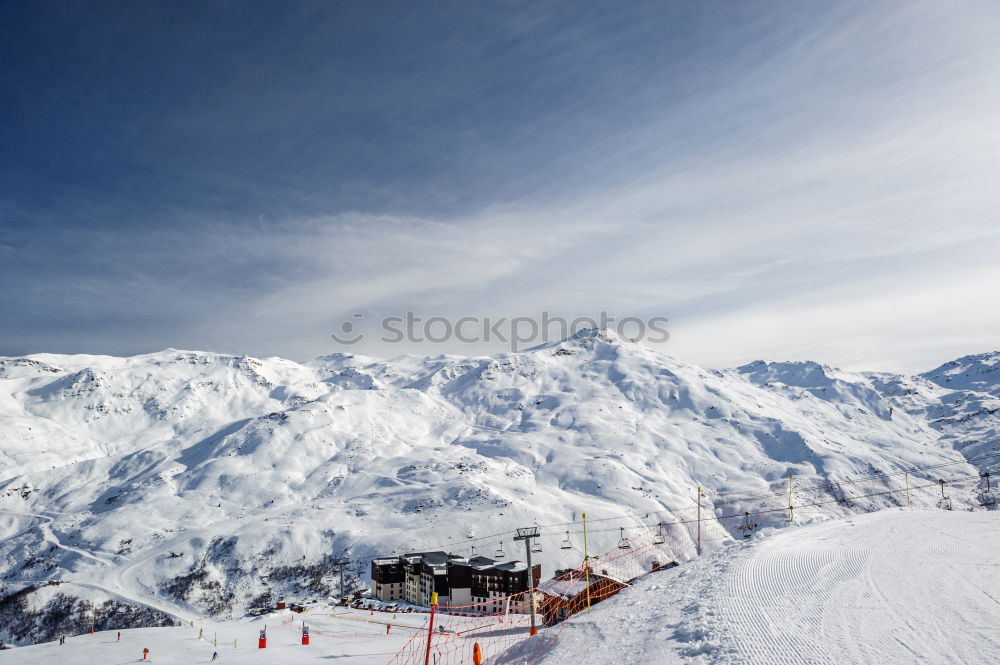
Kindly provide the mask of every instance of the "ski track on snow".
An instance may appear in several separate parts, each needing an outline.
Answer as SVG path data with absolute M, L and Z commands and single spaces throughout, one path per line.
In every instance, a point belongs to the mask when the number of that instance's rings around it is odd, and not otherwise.
M 173 538 L 159 547 L 145 553 L 137 560 L 121 567 L 119 562 L 110 558 L 99 556 L 86 550 L 63 543 L 51 527 L 55 517 L 43 514 L 5 510 L 0 510 L 0 513 L 36 518 L 42 521 L 24 530 L 37 529 L 41 531 L 44 541 L 64 550 L 72 552 L 89 561 L 98 564 L 100 568 L 84 572 L 90 581 L 80 581 L 69 576 L 60 581 L 64 584 L 100 591 L 118 600 L 156 610 L 183 622 L 189 621 L 186 617 L 189 613 L 181 608 L 156 596 L 151 597 L 138 582 L 134 570 L 163 552 L 184 537 Z M 21 582 L 35 584 L 47 584 L 49 580 L 17 580 Z M 127 576 L 131 579 L 131 583 L 126 583 Z
M 924 544 L 919 537 L 919 530 L 900 533 L 865 532 L 870 544 L 847 542 L 842 538 L 815 537 L 816 533 L 845 527 L 843 522 L 785 534 L 739 552 L 727 569 L 722 594 L 718 594 L 721 640 L 724 648 L 716 662 L 732 665 L 821 665 L 851 663 L 971 663 L 983 645 L 972 648 L 953 628 L 956 615 L 964 625 L 990 635 L 991 649 L 1000 648 L 1000 632 L 995 629 L 999 601 L 986 589 L 976 587 L 962 575 L 961 557 L 970 549 L 981 552 L 986 543 L 970 543 L 968 548 Z M 948 603 L 944 591 L 963 587 L 961 597 L 974 599 L 961 604 Z M 853 519 L 846 522 L 853 529 Z

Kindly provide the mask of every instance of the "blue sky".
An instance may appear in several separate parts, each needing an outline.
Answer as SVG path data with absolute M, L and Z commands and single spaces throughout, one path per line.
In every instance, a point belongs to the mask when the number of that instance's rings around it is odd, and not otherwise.
M 327 335 L 360 310 L 372 320 L 410 308 L 427 315 L 613 314 L 670 317 L 672 338 L 664 351 L 715 367 L 756 359 L 812 358 L 848 367 L 919 369 L 965 353 L 1000 348 L 1000 187 L 1000 6 L 993 2 L 902 2 L 252 2 L 9 2 L 0 4 L 0 155 L 0 354 L 79 352 L 127 354 L 173 346 L 302 358 L 340 350 Z M 362 350 L 386 356 L 405 351 L 479 352 L 490 348 L 378 348 Z

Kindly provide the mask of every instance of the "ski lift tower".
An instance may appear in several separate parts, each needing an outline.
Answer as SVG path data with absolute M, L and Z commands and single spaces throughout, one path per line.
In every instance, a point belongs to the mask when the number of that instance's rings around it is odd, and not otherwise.
M 531 541 L 539 537 L 539 532 L 538 527 L 529 527 L 525 528 L 517 528 L 517 534 L 514 538 L 515 541 L 525 541 L 526 560 L 528 571 L 529 602 L 530 608 L 530 635 L 537 634 L 535 607 L 535 589 L 531 555 L 533 551 L 541 551 L 540 548 L 533 547 Z
M 346 566 L 350 565 L 351 561 L 346 559 L 338 559 L 331 562 L 331 566 L 337 567 L 339 568 L 340 586 L 340 596 L 338 599 L 338 603 L 343 602 L 344 597 L 344 570 Z

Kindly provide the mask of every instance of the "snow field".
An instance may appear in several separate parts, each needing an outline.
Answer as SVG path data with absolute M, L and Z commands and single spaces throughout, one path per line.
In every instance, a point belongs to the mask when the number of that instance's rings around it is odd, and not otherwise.
M 149 661 L 163 665 L 185 665 L 210 662 L 213 652 L 219 652 L 217 663 L 280 664 L 328 663 L 333 660 L 354 665 L 384 665 L 423 624 L 425 615 L 397 615 L 362 612 L 338 607 L 333 612 L 296 614 L 287 611 L 253 619 L 233 621 L 195 621 L 193 626 L 121 630 L 121 641 L 116 640 L 116 630 L 68 637 L 64 646 L 52 642 L 0 652 L 0 665 L 24 663 L 78 665 L 113 665 L 141 662 L 143 648 L 150 648 Z M 301 646 L 301 625 L 304 620 L 310 628 L 310 645 Z M 267 625 L 267 649 L 257 649 L 258 631 Z M 391 624 L 390 632 L 386 633 L 386 623 Z M 217 635 L 218 647 L 213 644 Z
M 648 576 L 616 597 L 569 621 L 556 647 L 540 661 L 545 665 L 565 665 L 592 662 L 595 654 L 610 665 L 639 663 L 736 665 L 913 664 L 940 665 L 989 661 L 1000 647 L 1000 566 L 996 562 L 996 543 L 1000 541 L 1000 521 L 996 512 L 956 512 L 891 509 L 885 511 L 780 531 L 769 529 L 750 542 L 738 543 L 673 570 Z

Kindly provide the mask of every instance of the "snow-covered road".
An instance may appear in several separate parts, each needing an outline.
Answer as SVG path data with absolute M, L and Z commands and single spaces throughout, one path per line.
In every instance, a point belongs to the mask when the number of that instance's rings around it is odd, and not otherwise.
M 548 665 L 588 662 L 588 656 L 600 651 L 606 663 L 707 663 L 731 665 L 868 664 L 946 664 L 984 662 L 1000 651 L 1000 563 L 995 556 L 1000 537 L 1000 512 L 887 511 L 782 531 L 724 550 L 659 577 L 655 574 L 567 626 L 559 644 L 543 662 Z
M 37 520 L 27 529 L 39 529 L 45 542 L 55 547 L 77 554 L 85 566 L 89 565 L 82 574 L 76 574 L 60 580 L 61 584 L 98 591 L 112 599 L 158 611 L 181 622 L 189 622 L 195 615 L 159 596 L 151 594 L 137 582 L 137 569 L 148 566 L 155 556 L 162 555 L 173 541 L 151 550 L 124 567 L 119 567 L 111 555 L 105 552 L 94 553 L 65 543 L 52 529 L 54 516 L 19 511 L 0 510 L 0 514 L 12 515 Z M 48 580 L 22 579 L 18 582 L 45 585 Z

